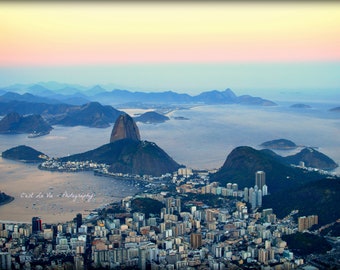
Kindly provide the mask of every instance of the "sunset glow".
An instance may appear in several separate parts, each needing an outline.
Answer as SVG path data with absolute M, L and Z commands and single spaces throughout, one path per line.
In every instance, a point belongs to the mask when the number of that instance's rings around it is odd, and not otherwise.
M 159 4 L 154 2 L 130 3 L 114 2 L 88 3 L 75 2 L 67 3 L 62 1 L 45 4 L 41 2 L 23 3 L 0 3 L 0 63 L 1 67 L 26 66 L 50 66 L 107 64 L 152 63 L 199 63 L 252 62 L 294 62 L 317 61 L 340 61 L 340 3 L 334 3 L 278 3 L 225 3 L 215 2 L 211 3 L 191 2 L 184 3 L 170 2 Z

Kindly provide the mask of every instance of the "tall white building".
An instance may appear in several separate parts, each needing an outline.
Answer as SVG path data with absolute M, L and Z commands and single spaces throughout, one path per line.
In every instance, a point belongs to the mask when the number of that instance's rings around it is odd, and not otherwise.
M 249 202 L 249 192 L 247 187 L 245 187 L 244 190 L 244 200 L 245 202 Z
M 252 209 L 255 209 L 257 204 L 256 201 L 257 203 L 257 191 L 256 191 L 252 188 L 250 188 L 249 191 L 249 202 L 251 203 Z
M 257 193 L 257 206 L 261 207 L 262 205 L 262 192 L 260 188 Z

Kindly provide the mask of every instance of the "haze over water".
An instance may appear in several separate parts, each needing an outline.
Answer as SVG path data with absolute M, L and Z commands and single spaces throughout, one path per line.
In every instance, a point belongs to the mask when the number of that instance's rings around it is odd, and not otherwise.
M 318 149 L 340 164 L 340 135 L 340 117 L 338 113 L 327 111 L 338 104 L 313 104 L 311 109 L 292 109 L 284 102 L 275 107 L 249 107 L 237 105 L 203 106 L 194 107 L 189 110 L 180 110 L 169 113 L 170 120 L 161 124 L 145 124 L 137 123 L 143 140 L 153 141 L 170 155 L 177 162 L 196 169 L 204 169 L 221 168 L 228 154 L 237 146 L 246 145 L 259 149 L 259 144 L 265 141 L 282 138 L 291 140 L 298 145 L 318 147 Z M 33 216 L 41 216 L 44 222 L 59 222 L 72 219 L 77 213 L 92 209 L 133 194 L 138 191 L 130 183 L 103 177 L 97 177 L 90 173 L 62 173 L 43 171 L 38 170 L 36 165 L 29 165 L 0 158 L 0 190 L 15 197 L 15 201 L 0 207 L 0 220 L 25 221 L 29 222 Z M 0 152 L 24 144 L 32 147 L 52 157 L 60 157 L 93 149 L 109 142 L 112 126 L 104 129 L 81 127 L 67 127 L 55 126 L 49 135 L 32 139 L 24 135 L 0 135 Z M 81 194 L 88 197 L 74 199 L 70 194 Z M 187 120 L 174 120 L 178 115 L 189 119 Z M 292 154 L 292 150 L 288 152 L 282 151 L 278 154 L 285 155 Z M 125 111 L 132 115 L 137 110 L 127 109 Z M 33 194 L 34 198 L 30 198 L 25 194 Z M 52 197 L 47 197 L 48 193 L 53 193 Z

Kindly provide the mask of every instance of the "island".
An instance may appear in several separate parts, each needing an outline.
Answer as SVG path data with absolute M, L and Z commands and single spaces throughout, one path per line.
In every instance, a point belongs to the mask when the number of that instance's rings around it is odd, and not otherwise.
M 143 114 L 133 119 L 137 122 L 147 123 L 149 124 L 162 123 L 169 120 L 169 117 L 163 115 L 154 111 L 148 111 L 150 112 L 143 113 Z
M 178 116 L 173 118 L 176 120 L 188 120 L 190 119 L 182 116 Z
M 336 107 L 329 110 L 332 112 L 340 112 L 340 107 Z
M 311 108 L 311 106 L 309 105 L 303 104 L 297 103 L 299 104 L 294 104 L 289 107 L 291 108 L 306 109 Z
M 14 147 L 3 152 L 2 153 L 2 157 L 8 159 L 19 161 L 27 163 L 37 163 L 45 161 L 48 157 L 45 154 L 30 147 L 25 145 L 19 145 L 21 146 Z
M 14 197 L 10 196 L 5 193 L 0 191 L 0 206 L 11 202 L 14 200 Z
M 262 143 L 260 146 L 265 148 L 277 150 L 291 150 L 297 148 L 297 145 L 293 142 L 291 140 L 283 139 L 274 139 L 276 140 L 267 141 Z

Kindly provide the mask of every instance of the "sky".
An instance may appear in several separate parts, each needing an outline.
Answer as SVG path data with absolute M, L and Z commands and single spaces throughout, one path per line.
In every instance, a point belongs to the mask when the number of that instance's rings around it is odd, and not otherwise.
M 158 3 L 154 1 L 110 2 L 81 1 L 40 2 L 9 1 L 0 3 L 0 87 L 17 83 L 33 83 L 41 81 L 54 81 L 87 85 L 104 84 L 112 84 L 126 88 L 150 91 L 161 91 L 170 90 L 193 93 L 205 90 L 231 88 L 238 92 L 254 90 L 270 91 L 296 89 L 340 89 L 340 3 L 319 1 L 303 2 L 257 2 L 235 1 L 225 2 L 179 1 Z

